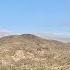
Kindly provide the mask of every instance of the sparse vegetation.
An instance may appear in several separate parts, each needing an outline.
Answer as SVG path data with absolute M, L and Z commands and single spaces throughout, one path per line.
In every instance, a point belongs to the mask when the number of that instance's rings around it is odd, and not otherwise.
M 0 70 L 70 70 L 70 45 L 68 44 L 53 40 L 49 40 L 43 39 L 33 35 L 27 34 L 22 34 L 24 35 L 14 36 L 10 36 L 4 37 L 0 39 Z

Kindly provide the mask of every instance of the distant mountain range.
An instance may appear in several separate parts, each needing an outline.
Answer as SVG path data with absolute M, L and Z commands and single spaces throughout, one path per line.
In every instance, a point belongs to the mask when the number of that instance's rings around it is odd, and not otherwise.
M 52 34 L 47 33 L 43 34 L 44 33 L 34 33 L 34 35 L 44 38 L 44 39 L 55 40 L 63 42 L 67 42 L 65 43 L 70 42 L 70 36 L 68 35 L 62 35 L 56 34 L 58 35 L 51 33 Z
M 57 34 L 56 36 L 54 33 L 49 34 L 51 33 L 44 33 L 46 34 L 40 33 L 30 33 L 37 36 L 38 36 L 42 38 L 51 40 L 55 40 L 63 42 L 70 42 L 70 37 L 69 36 L 61 35 Z M 14 33 L 4 29 L 1 29 L 0 32 L 0 37 L 2 37 L 12 35 L 22 35 L 19 33 Z

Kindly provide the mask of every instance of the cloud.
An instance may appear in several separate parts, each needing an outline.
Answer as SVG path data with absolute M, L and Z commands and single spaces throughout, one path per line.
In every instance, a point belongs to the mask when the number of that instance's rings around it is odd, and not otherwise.
M 11 31 L 7 29 L 0 29 L 0 37 L 9 36 L 7 35 L 12 35 L 15 34 Z

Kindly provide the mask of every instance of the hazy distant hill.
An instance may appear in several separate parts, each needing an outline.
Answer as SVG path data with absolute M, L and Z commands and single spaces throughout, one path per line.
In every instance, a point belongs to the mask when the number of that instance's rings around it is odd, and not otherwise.
M 24 34 L 22 35 L 17 35 L 7 36 L 0 39 L 0 70 L 70 70 L 70 46 L 69 44 L 54 40 L 47 40 L 31 34 Z
M 70 35 L 66 34 L 66 35 L 58 33 L 59 34 L 49 33 L 34 33 L 34 35 L 44 38 L 44 39 L 55 40 L 67 43 L 70 42 Z

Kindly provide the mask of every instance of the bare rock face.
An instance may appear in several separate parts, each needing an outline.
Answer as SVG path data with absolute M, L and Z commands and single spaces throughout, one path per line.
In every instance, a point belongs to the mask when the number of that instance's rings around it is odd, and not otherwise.
M 47 40 L 36 36 L 31 34 L 24 34 L 22 35 L 15 35 L 3 37 L 0 39 L 0 70 L 70 70 L 70 46 L 69 44 L 58 41 L 52 40 Z

